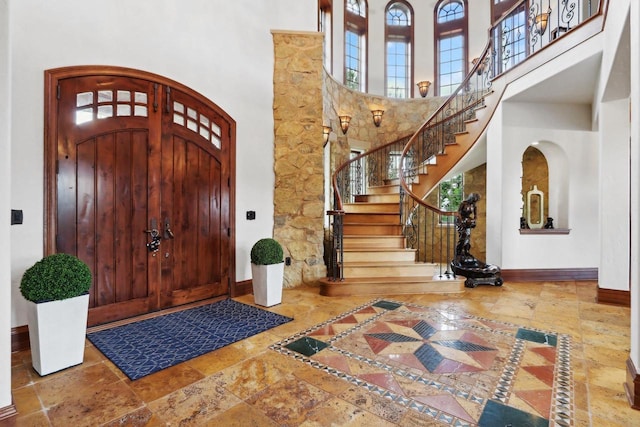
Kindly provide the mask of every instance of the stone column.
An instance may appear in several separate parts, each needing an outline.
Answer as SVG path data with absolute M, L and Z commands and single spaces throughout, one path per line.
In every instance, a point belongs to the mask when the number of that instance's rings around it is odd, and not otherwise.
M 274 43 L 274 169 L 275 173 L 274 214 L 274 238 L 282 244 L 286 257 L 291 257 L 291 266 L 285 266 L 284 287 L 294 287 L 303 284 L 314 284 L 321 278 L 327 277 L 323 257 L 323 231 L 324 209 L 322 120 L 323 116 L 323 37 L 321 33 L 279 31 L 272 31 Z

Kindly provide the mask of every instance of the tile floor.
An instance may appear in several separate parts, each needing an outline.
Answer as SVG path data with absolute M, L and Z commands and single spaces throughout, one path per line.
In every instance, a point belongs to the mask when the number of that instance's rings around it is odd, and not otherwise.
M 385 298 L 359 306 L 341 316 L 297 334 L 272 346 L 275 350 L 350 382 L 356 392 L 372 394 L 384 404 L 384 408 L 396 418 L 389 421 L 399 421 L 407 411 L 415 411 L 414 416 L 441 422 L 443 426 L 463 427 L 509 425 L 535 427 L 548 427 L 550 419 L 557 420 L 560 425 L 570 425 L 573 418 L 573 397 L 570 336 L 461 313 L 461 310 L 440 309 Z
M 438 425 L 428 418 L 387 405 L 387 400 L 354 389 L 350 383 L 275 351 L 269 347 L 303 330 L 371 301 L 372 297 L 321 297 L 317 288 L 299 288 L 284 291 L 283 303 L 269 310 L 293 317 L 294 321 L 168 369 L 132 382 L 88 342 L 83 365 L 41 378 L 31 369 L 29 352 L 14 353 L 12 372 L 13 396 L 19 415 L 12 420 L 0 422 L 0 426 L 179 426 L 394 426 L 419 426 Z M 575 408 L 573 426 L 640 426 L 640 412 L 629 408 L 622 385 L 626 377 L 625 365 L 630 346 L 629 331 L 630 309 L 595 303 L 596 287 L 595 282 L 536 282 L 532 283 L 505 283 L 503 287 L 480 286 L 455 295 L 390 295 L 385 298 L 468 314 L 543 330 L 551 330 L 571 335 Z M 240 302 L 253 303 L 252 295 L 237 298 Z

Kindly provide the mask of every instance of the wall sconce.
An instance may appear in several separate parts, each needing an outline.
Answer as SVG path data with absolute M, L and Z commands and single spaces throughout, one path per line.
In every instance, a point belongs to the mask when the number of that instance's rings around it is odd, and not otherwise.
M 375 126 L 378 127 L 380 126 L 382 118 L 382 116 L 384 112 L 384 110 L 378 110 L 371 110 L 373 117 L 373 121 Z
M 323 144 L 325 144 L 326 145 L 329 140 L 330 133 L 332 130 L 333 129 L 329 126 L 325 126 L 327 125 L 323 126 Z
M 546 13 L 538 14 L 535 18 L 534 26 L 534 30 L 537 34 L 541 36 L 545 33 L 548 23 L 549 18 L 552 11 L 550 5 Z
M 427 94 L 430 87 L 431 83 L 430 81 L 421 81 L 417 83 L 417 85 L 419 89 L 420 94 L 422 97 L 426 97 Z
M 340 117 L 339 115 L 340 124 L 343 134 L 346 134 L 348 130 L 350 121 L 351 120 L 351 116 L 345 115 L 341 115 Z

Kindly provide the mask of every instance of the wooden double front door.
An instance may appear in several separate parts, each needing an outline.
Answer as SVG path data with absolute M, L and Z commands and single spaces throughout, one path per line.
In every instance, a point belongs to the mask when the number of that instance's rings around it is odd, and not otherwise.
M 84 67 L 49 70 L 46 74 L 47 116 L 46 144 L 47 184 L 46 253 L 61 252 L 76 255 L 90 266 L 93 274 L 93 284 L 90 293 L 89 325 L 95 325 L 199 300 L 228 294 L 232 278 L 232 174 L 234 121 L 211 102 L 181 85 L 158 76 L 127 69 Z

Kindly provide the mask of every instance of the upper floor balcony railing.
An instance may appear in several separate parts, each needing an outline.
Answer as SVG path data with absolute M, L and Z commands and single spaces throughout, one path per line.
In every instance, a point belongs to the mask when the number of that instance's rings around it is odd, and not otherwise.
M 494 77 L 503 73 L 526 59 L 530 56 L 579 26 L 588 19 L 600 12 L 602 1 L 594 0 L 522 0 L 515 5 L 507 12 L 491 27 L 490 34 L 495 62 Z

